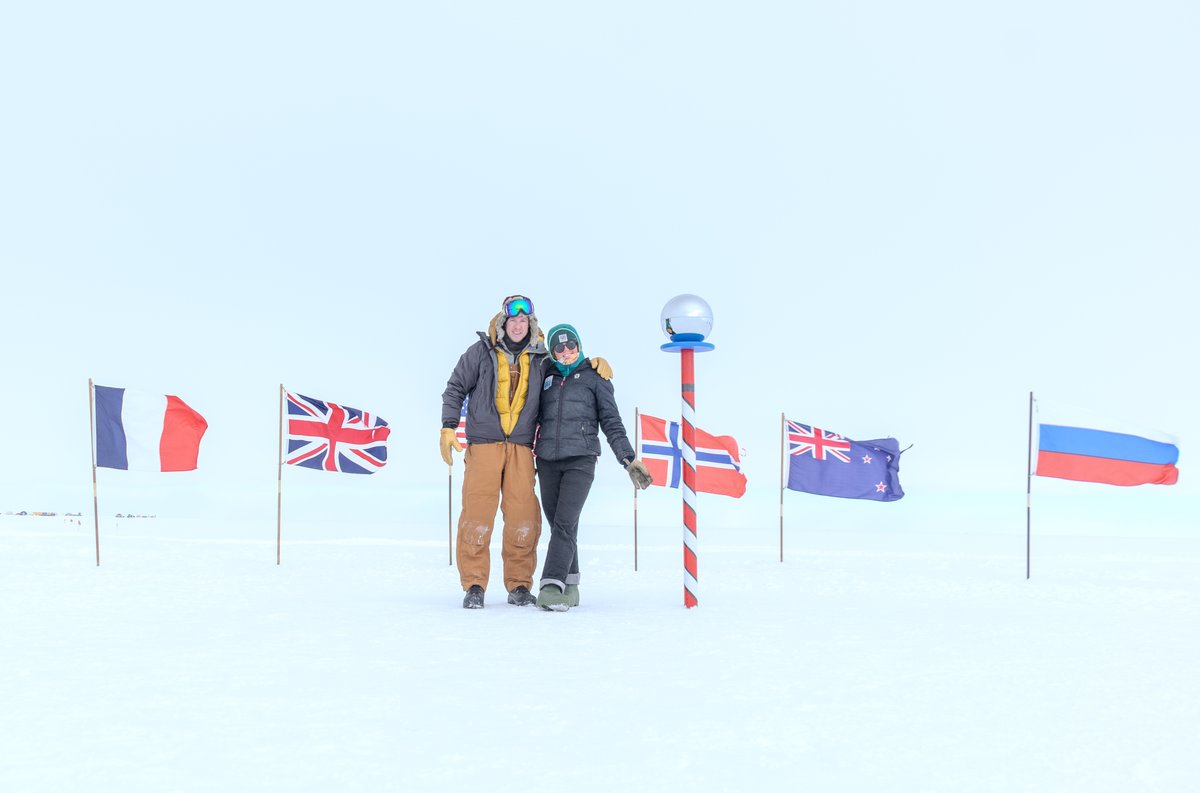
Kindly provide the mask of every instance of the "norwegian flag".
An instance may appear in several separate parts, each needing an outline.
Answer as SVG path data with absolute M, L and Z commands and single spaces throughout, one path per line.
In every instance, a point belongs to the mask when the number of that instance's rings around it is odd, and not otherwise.
M 460 416 L 456 431 L 456 440 L 465 447 L 467 444 L 466 423 L 469 395 L 464 399 L 460 414 Z
M 787 488 L 818 495 L 881 501 L 897 501 L 905 496 L 898 476 L 900 449 L 895 438 L 854 441 L 834 432 L 790 420 L 785 420 L 790 455 Z
M 386 421 L 368 412 L 298 394 L 286 393 L 288 417 L 288 445 L 286 463 L 319 470 L 370 475 L 385 465 L 387 456 L 386 441 L 390 433 Z
M 747 480 L 740 470 L 740 449 L 736 440 L 731 436 L 714 436 L 696 427 L 695 431 L 697 478 L 697 492 L 716 494 L 740 498 L 745 492 Z M 651 473 L 654 485 L 675 488 L 680 487 L 683 463 L 681 430 L 679 423 L 643 414 L 640 417 L 640 457 Z

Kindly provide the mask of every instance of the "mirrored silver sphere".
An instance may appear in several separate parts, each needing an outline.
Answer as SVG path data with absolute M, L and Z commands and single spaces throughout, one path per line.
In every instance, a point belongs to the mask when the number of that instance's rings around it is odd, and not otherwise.
M 662 310 L 660 318 L 660 326 L 666 336 L 670 337 L 682 334 L 699 337 L 702 341 L 711 332 L 713 321 L 712 310 L 706 301 L 700 297 L 692 294 L 681 294 L 669 300 Z

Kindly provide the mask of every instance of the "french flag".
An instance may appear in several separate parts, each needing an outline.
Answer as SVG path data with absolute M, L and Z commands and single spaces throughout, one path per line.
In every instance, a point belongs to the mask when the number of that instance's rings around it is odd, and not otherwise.
M 161 395 L 119 388 L 94 385 L 94 400 L 96 415 L 96 466 L 124 470 L 187 471 L 196 469 L 201 439 L 208 426 L 204 418 L 177 396 Z
M 1158 432 L 1132 428 L 1107 419 L 1084 418 L 1079 415 L 1064 415 L 1056 407 L 1048 411 L 1038 402 L 1038 452 L 1035 474 L 1039 476 L 1125 486 L 1148 484 L 1172 485 L 1178 481 L 1178 445 L 1173 437 Z

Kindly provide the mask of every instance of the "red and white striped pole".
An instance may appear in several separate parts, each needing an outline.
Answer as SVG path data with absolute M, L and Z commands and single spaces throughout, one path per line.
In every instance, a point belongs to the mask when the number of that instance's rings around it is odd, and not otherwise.
M 712 313 L 707 303 L 696 295 L 684 294 L 673 298 L 664 308 L 661 316 L 662 330 L 672 339 L 670 343 L 662 345 L 661 349 L 668 352 L 678 352 L 681 356 L 681 410 L 683 473 L 682 477 L 684 581 L 684 604 L 688 609 L 698 605 L 698 526 L 696 448 L 695 444 L 696 408 L 694 365 L 694 353 L 713 350 L 715 346 L 704 340 L 712 325 Z
M 683 505 L 684 604 L 688 609 L 698 604 L 697 594 L 698 590 L 696 466 L 695 433 L 695 397 L 694 350 L 690 348 L 681 349 L 681 414 L 683 470 L 682 500 Z

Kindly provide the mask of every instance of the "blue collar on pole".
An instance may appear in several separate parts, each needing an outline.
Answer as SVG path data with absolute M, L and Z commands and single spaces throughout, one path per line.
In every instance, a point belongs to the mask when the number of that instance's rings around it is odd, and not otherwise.
M 680 334 L 675 334 L 670 337 L 672 341 L 668 343 L 661 345 L 660 350 L 667 352 L 681 352 L 682 350 L 689 349 L 699 352 L 705 352 L 715 349 L 715 345 L 709 342 L 703 341 L 703 336 L 696 334 L 691 334 L 684 333 Z

